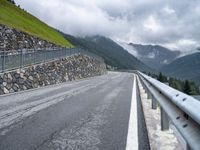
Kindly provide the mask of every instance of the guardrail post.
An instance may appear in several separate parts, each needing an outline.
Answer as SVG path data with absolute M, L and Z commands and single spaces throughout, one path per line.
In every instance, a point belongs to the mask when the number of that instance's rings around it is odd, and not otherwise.
M 44 50 L 44 64 L 46 61 L 46 51 L 48 50 Z
M 148 89 L 145 84 L 144 86 L 143 84 L 145 93 L 147 93 L 147 99 L 149 97 L 148 93 Z
M 151 99 L 152 97 L 152 96 L 149 90 L 147 89 L 146 88 L 147 92 L 147 99 Z
M 1 56 L 2 58 L 2 74 L 4 72 L 5 68 L 5 49 L 3 52 L 3 56 Z
M 161 130 L 164 131 L 169 129 L 169 118 L 167 114 L 163 109 L 162 107 L 160 108 L 161 112 Z
M 60 59 L 61 55 L 61 50 L 59 48 L 58 53 L 58 58 L 56 59 Z
M 184 150 L 192 150 L 189 145 L 190 144 L 186 143 L 186 149 Z
M 152 94 L 151 96 L 152 108 L 153 109 L 157 109 L 157 102 L 154 96 Z
M 65 57 L 64 58 L 68 57 L 67 56 L 67 49 L 65 47 Z
M 55 55 L 53 50 L 51 50 L 51 60 L 54 60 L 54 57 Z
M 144 93 L 146 93 L 146 89 L 143 83 L 142 86 L 143 84 L 142 88 L 144 91 Z
M 20 53 L 20 69 L 22 69 L 23 65 L 23 52 L 21 48 Z
M 33 60 L 34 58 L 34 65 L 36 62 L 36 52 L 34 47 L 33 58 L 34 56 Z

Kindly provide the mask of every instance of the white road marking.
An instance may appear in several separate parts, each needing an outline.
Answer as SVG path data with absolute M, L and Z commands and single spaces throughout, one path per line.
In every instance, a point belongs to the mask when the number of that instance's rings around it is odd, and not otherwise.
M 127 137 L 126 150 L 138 150 L 138 127 L 137 112 L 137 108 L 136 91 L 136 77 L 134 74 L 134 79 L 132 93 L 131 106 L 129 122 L 128 133 Z

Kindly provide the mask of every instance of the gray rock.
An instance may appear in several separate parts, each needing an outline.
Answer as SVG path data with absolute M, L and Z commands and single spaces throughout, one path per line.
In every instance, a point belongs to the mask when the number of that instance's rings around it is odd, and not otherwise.
M 14 76 L 16 79 L 20 78 L 20 74 L 16 72 L 14 75 Z
M 3 84 L 3 78 L 0 77 L 0 84 Z
M 49 42 L 42 40 L 34 36 L 32 36 L 28 34 L 14 29 L 3 25 L 0 25 L 0 50 L 11 50 L 16 49 L 14 50 L 26 48 L 31 49 L 35 48 L 40 49 L 44 48 L 61 47 Z
M 3 95 L 4 93 L 3 89 L 0 89 L 0 95 Z
M 24 84 L 24 79 L 23 78 L 19 78 L 18 81 L 19 84 Z
M 12 88 L 15 92 L 17 92 L 19 88 L 18 84 L 14 84 Z
M 3 93 L 8 94 L 9 92 L 4 86 Z
M 11 88 L 9 91 L 9 93 L 14 93 L 15 91 Z
M 19 70 L 8 73 L 4 73 L 4 74 L 0 76 L 0 82 L 2 82 L 1 86 L 0 87 L 0 94 L 2 94 L 20 91 L 44 86 L 63 82 L 81 79 L 84 78 L 103 74 L 107 71 L 106 70 L 105 64 L 100 63 L 96 60 L 92 59 L 89 57 L 85 55 L 74 55 L 64 59 L 60 60 L 56 60 L 56 61 L 44 64 L 34 66 L 26 68 L 22 70 Z
M 12 87 L 12 83 L 7 83 L 6 87 L 5 85 L 6 89 L 10 90 Z
M 7 84 L 7 82 L 3 82 L 3 83 L 4 88 Z
M 29 76 L 28 79 L 33 80 L 33 77 L 31 76 Z

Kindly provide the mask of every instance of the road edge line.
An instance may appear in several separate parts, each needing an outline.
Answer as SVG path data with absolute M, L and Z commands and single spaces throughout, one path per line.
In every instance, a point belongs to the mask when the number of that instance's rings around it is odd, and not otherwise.
M 127 137 L 126 150 L 138 150 L 138 122 L 137 107 L 136 86 L 136 77 L 134 73 L 133 77 L 134 77 L 133 83 L 132 96 L 131 100 L 130 115 L 129 121 L 128 132 Z

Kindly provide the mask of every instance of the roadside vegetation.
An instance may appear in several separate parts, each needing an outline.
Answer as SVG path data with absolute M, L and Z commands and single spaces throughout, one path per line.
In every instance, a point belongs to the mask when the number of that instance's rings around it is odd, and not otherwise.
M 59 33 L 54 29 L 41 21 L 18 6 L 16 6 L 14 1 L 12 0 L 0 0 L 0 24 L 2 24 L 16 29 L 27 33 L 53 43 L 61 46 L 68 47 L 73 47 L 73 45 L 69 42 Z
M 155 74 L 148 73 L 148 75 L 153 77 L 154 78 L 155 78 L 161 82 L 166 83 L 170 84 L 168 85 L 170 86 L 189 95 L 200 95 L 200 90 L 198 86 L 192 81 L 186 80 L 180 80 L 175 78 L 169 77 L 168 77 L 164 75 L 160 72 L 159 75 L 155 75 Z

